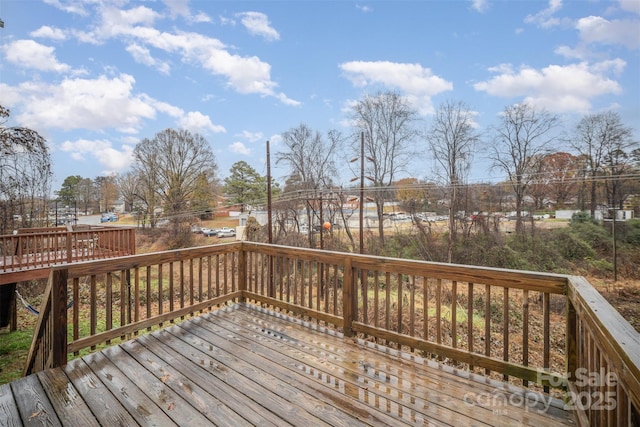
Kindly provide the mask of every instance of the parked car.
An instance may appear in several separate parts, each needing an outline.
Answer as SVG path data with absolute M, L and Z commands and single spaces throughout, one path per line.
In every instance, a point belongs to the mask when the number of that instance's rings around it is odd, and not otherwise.
M 217 235 L 219 238 L 228 237 L 234 237 L 236 236 L 236 232 L 234 229 L 228 228 L 225 227 L 218 231 Z
M 220 230 L 205 228 L 207 229 L 203 229 L 202 234 L 208 237 L 209 237 L 218 235 L 219 231 Z
M 100 220 L 101 223 L 110 222 L 114 222 L 118 221 L 118 217 L 117 214 L 113 213 L 103 213 Z

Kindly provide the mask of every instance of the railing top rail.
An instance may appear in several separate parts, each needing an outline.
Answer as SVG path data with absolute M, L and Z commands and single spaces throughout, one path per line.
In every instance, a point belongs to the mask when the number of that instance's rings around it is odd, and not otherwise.
M 57 265 L 51 267 L 51 271 L 58 270 L 67 269 L 70 278 L 92 275 L 124 270 L 132 268 L 137 268 L 178 261 L 188 260 L 194 258 L 219 254 L 240 250 L 241 246 L 240 242 L 232 242 L 205 246 L 196 247 L 187 249 L 179 249 L 153 253 L 124 256 L 113 258 L 94 260 Z
M 51 228 L 47 229 L 43 228 L 33 229 L 20 229 L 17 234 L 10 234 L 0 235 L 0 240 L 15 239 L 26 239 L 43 236 L 52 235 L 85 234 L 88 232 L 115 232 L 125 230 L 135 230 L 135 227 L 103 227 L 98 226 L 90 228 L 86 228 L 70 231 L 64 228 Z
M 273 255 L 289 255 L 293 252 L 297 256 L 303 259 L 313 259 L 324 262 L 333 263 L 340 262 L 346 258 L 351 258 L 352 267 L 382 271 L 399 272 L 404 274 L 419 275 L 428 275 L 434 277 L 451 280 L 464 281 L 471 283 L 488 284 L 559 294 L 565 294 L 569 275 L 487 267 L 414 260 L 348 253 L 286 246 L 252 242 L 242 242 L 243 248 Z
M 640 403 L 640 334 L 609 303 L 585 278 L 578 276 L 571 276 L 568 285 L 568 297 L 577 311 L 579 317 L 588 322 L 590 329 L 612 365 L 617 369 L 631 389 L 630 395 L 635 398 L 636 405 Z

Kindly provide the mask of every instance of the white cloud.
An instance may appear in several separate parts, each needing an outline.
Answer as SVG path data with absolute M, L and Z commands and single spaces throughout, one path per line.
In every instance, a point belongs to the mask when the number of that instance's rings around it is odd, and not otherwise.
M 569 59 L 573 59 L 582 60 L 586 59 L 591 56 L 591 52 L 590 52 L 582 47 L 578 47 L 574 48 L 564 45 L 557 47 L 553 52 L 557 54 Z
M 598 43 L 612 45 L 622 45 L 630 49 L 640 49 L 640 33 L 638 29 L 640 26 L 640 20 L 616 20 L 610 21 L 604 18 L 596 16 L 590 16 L 577 20 L 576 28 L 579 32 L 581 40 L 587 43 Z
M 367 6 L 356 4 L 356 8 L 365 13 L 369 13 L 373 11 L 373 9 L 369 6 Z
M 229 151 L 239 154 L 248 155 L 250 155 L 252 151 L 241 142 L 235 142 L 231 144 L 230 143 L 229 147 Z
M 487 0 L 470 0 L 472 4 L 472 9 L 476 10 L 476 11 L 481 13 L 486 11 L 489 7 L 489 1 Z
M 401 90 L 411 103 L 423 114 L 429 114 L 433 112 L 431 97 L 453 89 L 453 84 L 433 74 L 430 69 L 423 67 L 419 64 L 397 63 L 385 61 L 368 62 L 360 61 L 354 61 L 341 64 L 340 66 L 346 77 L 355 87 L 365 87 L 373 85 L 378 85 Z
M 263 133 L 261 132 L 252 132 L 244 130 L 239 134 L 237 135 L 249 141 L 250 142 L 256 142 L 262 140 L 263 140 Z
M 63 30 L 56 28 L 48 26 L 43 26 L 29 34 L 33 37 L 46 38 L 59 41 L 64 40 L 68 37 Z
M 189 6 L 189 0 L 163 0 L 163 2 L 168 9 L 170 17 L 173 18 L 181 17 L 185 19 L 190 22 L 196 22 L 200 23 L 205 22 L 211 22 L 211 18 L 206 14 L 202 12 L 199 12 L 195 14 L 192 13 Z
M 199 112 L 189 112 L 179 119 L 178 123 L 181 128 L 200 133 L 205 133 L 206 131 L 210 131 L 214 133 L 225 133 L 226 129 L 220 125 L 214 125 L 211 121 L 209 117 Z
M 24 68 L 42 71 L 51 71 L 59 73 L 71 72 L 71 67 L 66 64 L 58 62 L 55 56 L 55 48 L 43 45 L 32 40 L 17 40 L 4 45 L 2 48 L 6 58 L 11 63 Z
M 562 0 L 549 0 L 547 8 L 541 11 L 534 15 L 528 15 L 523 22 L 528 23 L 535 24 L 543 28 L 547 28 L 559 25 L 561 21 L 553 16 L 554 14 L 562 8 Z
M 163 0 L 164 5 L 169 9 L 171 17 L 179 17 L 177 16 L 185 17 L 189 17 L 191 14 L 189 7 L 189 0 Z
M 44 0 L 44 3 L 48 4 L 63 11 L 70 13 L 75 14 L 82 16 L 86 16 L 89 15 L 88 11 L 84 8 L 84 4 L 81 2 L 66 2 L 63 0 Z
M 237 14 L 243 24 L 250 34 L 260 36 L 269 41 L 279 40 L 281 35 L 272 27 L 266 14 L 259 12 L 250 11 L 248 12 L 244 12 Z
M 191 17 L 191 21 L 198 23 L 207 23 L 212 22 L 212 19 L 206 13 L 200 12 Z
M 596 97 L 611 94 L 618 94 L 622 91 L 619 83 L 609 78 L 606 74 L 619 74 L 626 64 L 621 59 L 590 64 L 585 62 L 565 66 L 551 65 L 540 70 L 525 66 L 515 71 L 510 65 L 502 65 L 489 70 L 499 74 L 489 80 L 475 84 L 474 88 L 490 95 L 507 98 L 522 97 L 528 102 L 555 112 L 570 112 L 587 113 L 591 107 L 591 100 Z
M 155 118 L 156 110 L 146 97 L 132 94 L 134 77 L 124 74 L 113 78 L 102 76 L 96 79 L 65 79 L 59 83 L 26 82 L 13 89 L 21 95 L 20 102 L 29 106 L 18 118 L 21 122 L 34 124 L 34 126 L 56 128 L 65 130 L 78 129 L 100 130 L 107 128 L 118 129 L 123 132 L 135 133 L 145 119 Z
M 106 175 L 127 169 L 133 163 L 133 146 L 129 144 L 124 144 L 118 149 L 114 148 L 111 142 L 107 140 L 95 140 L 79 139 L 75 141 L 66 141 L 60 144 L 59 150 L 66 152 L 76 161 L 84 161 L 89 157 L 98 161 L 104 168 L 100 173 Z
M 255 56 L 242 56 L 230 53 L 226 45 L 217 39 L 193 32 L 178 32 L 174 33 L 162 32 L 149 26 L 159 16 L 145 6 L 129 10 L 120 10 L 113 8 L 99 9 L 101 22 L 97 30 L 87 33 L 74 32 L 74 35 L 89 43 L 96 43 L 111 38 L 124 38 L 131 45 L 135 44 L 130 40 L 137 40 L 137 45 L 156 48 L 171 54 L 178 53 L 184 62 L 199 65 L 212 74 L 225 77 L 229 87 L 242 94 L 257 94 L 276 98 L 286 105 L 300 105 L 298 101 L 292 100 L 283 93 L 276 91 L 277 84 L 271 80 L 270 73 L 271 66 Z
M 619 2 L 622 9 L 640 15 L 640 2 L 637 0 L 620 0 Z
M 156 69 L 163 74 L 168 75 L 170 74 L 170 66 L 167 62 L 159 61 L 152 57 L 150 51 L 146 47 L 136 44 L 132 44 L 126 47 L 126 51 L 130 53 L 136 62 L 152 67 Z

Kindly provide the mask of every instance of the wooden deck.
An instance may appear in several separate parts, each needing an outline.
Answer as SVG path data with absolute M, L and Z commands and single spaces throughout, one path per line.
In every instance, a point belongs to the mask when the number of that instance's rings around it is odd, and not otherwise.
M 390 349 L 350 338 L 252 305 L 236 305 L 203 315 L 70 362 L 64 367 L 41 371 L 0 387 L 0 425 L 163 425 L 201 426 L 206 425 L 314 426 L 329 425 L 453 425 L 460 426 L 531 425 L 574 425 L 571 414 L 562 410 L 560 401 L 545 402 L 538 394 L 413 357 Z
M 20 229 L 17 234 L 0 236 L 0 286 L 17 282 L 47 278 L 51 266 L 68 263 L 126 256 L 135 254 L 135 227 L 102 227 L 84 226 L 75 230 L 71 228 L 62 228 Z

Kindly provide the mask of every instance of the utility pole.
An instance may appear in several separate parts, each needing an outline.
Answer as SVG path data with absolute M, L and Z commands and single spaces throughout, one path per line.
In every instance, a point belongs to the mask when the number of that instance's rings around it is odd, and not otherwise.
M 359 250 L 360 254 L 363 254 L 364 248 L 364 244 L 363 225 L 364 217 L 363 213 L 364 207 L 364 147 L 364 132 L 361 132 L 361 150 L 360 159 L 361 163 L 360 168 L 361 172 L 360 187 L 360 195 L 359 218 Z
M 267 211 L 268 219 L 267 217 L 268 235 L 268 243 L 272 244 L 273 239 L 272 230 L 272 209 L 271 186 L 270 156 L 269 142 L 267 139 L 266 144 L 266 151 L 267 173 Z M 275 297 L 274 274 L 274 261 L 272 256 L 269 256 L 269 266 L 268 277 L 269 281 L 268 286 L 268 297 Z
M 324 231 L 323 210 L 323 201 L 322 192 L 320 192 L 319 195 L 319 213 L 320 231 L 319 229 L 320 235 L 320 249 L 324 249 L 323 238 Z
M 617 253 L 616 230 L 616 208 L 614 205 L 613 209 L 612 224 L 612 229 L 613 251 L 613 278 L 614 282 L 617 282 Z
M 268 216 L 267 220 L 268 230 L 268 243 L 271 244 L 273 243 L 272 227 L 272 213 L 271 182 L 270 159 L 270 144 L 268 140 L 266 142 L 266 151 L 267 173 L 267 214 Z

